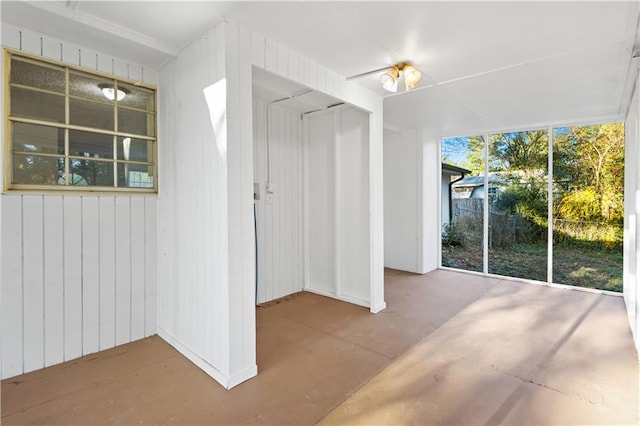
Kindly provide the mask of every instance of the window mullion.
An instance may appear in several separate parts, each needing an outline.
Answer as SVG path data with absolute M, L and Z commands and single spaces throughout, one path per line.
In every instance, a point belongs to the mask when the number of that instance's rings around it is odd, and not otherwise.
M 118 188 L 118 177 L 117 146 L 117 137 L 118 136 L 114 135 L 113 140 L 113 147 L 114 151 L 113 156 L 114 159 L 113 164 L 113 171 L 114 187 Z M 114 116 L 114 131 L 117 132 L 119 131 L 118 115 L 118 103 L 117 98 L 113 100 Z M 114 80 L 114 89 L 117 94 L 118 88 L 118 82 Z
M 489 196 L 489 182 L 488 178 L 489 166 L 489 135 L 485 134 L 483 137 L 484 141 L 484 181 L 485 195 L 483 198 L 483 273 L 488 275 L 488 257 L 489 235 L 489 202 L 488 204 Z
M 64 185 L 69 186 L 70 167 L 69 160 L 69 128 L 67 127 L 64 131 L 64 181 L 65 179 Z M 70 120 L 70 113 L 69 90 L 69 69 L 65 67 L 65 125 L 69 126 Z
M 553 129 L 550 125 L 548 129 L 548 177 L 547 182 L 548 214 L 547 223 L 548 231 L 547 236 L 548 240 L 547 255 L 547 280 L 548 284 L 552 284 L 553 280 Z

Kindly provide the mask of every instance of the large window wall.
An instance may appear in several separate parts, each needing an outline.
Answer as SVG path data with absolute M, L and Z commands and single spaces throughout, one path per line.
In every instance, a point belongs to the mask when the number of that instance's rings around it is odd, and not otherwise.
M 624 178 L 624 128 L 622 123 L 550 128 L 442 139 L 442 189 L 449 188 L 450 194 L 443 193 L 443 198 L 450 197 L 449 212 L 443 212 L 442 245 L 442 266 L 491 274 L 616 291 L 622 291 L 623 182 Z M 446 173 L 453 165 L 458 173 Z

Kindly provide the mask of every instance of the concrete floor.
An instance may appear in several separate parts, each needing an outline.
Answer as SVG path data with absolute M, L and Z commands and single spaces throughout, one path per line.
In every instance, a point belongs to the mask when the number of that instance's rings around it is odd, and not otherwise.
M 3 425 L 26 424 L 302 424 L 551 424 L 639 424 L 639 371 L 622 298 L 495 279 L 447 271 L 436 271 L 423 276 L 387 270 L 385 295 L 388 309 L 374 316 L 366 309 L 304 292 L 257 309 L 258 376 L 227 392 L 157 336 L 1 382 Z

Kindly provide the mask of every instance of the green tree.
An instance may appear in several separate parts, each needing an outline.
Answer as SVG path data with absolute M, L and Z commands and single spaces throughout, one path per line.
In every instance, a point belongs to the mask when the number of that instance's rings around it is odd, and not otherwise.
M 505 171 L 517 174 L 520 179 L 527 180 L 534 178 L 538 178 L 546 175 L 548 168 L 548 138 L 546 130 L 536 130 L 532 131 L 515 132 L 498 134 L 490 136 L 490 156 L 492 159 L 490 166 L 492 171 Z
M 474 136 L 468 138 L 467 151 L 467 161 L 461 166 L 471 171 L 473 175 L 484 175 L 484 138 L 481 136 Z
M 559 195 L 556 211 L 557 217 L 573 220 L 612 222 L 621 222 L 623 218 L 624 164 L 624 127 L 622 123 L 613 123 L 600 125 L 570 127 L 556 130 L 554 137 L 554 181 L 558 189 Z

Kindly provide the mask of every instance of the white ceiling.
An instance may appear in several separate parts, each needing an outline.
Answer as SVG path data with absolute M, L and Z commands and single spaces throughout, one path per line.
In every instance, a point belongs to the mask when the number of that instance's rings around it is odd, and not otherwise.
M 433 2 L 280 2 L 82 1 L 14 2 L 2 1 L 2 20 L 63 39 L 80 40 L 96 49 L 157 67 L 178 53 L 185 45 L 222 19 L 229 19 L 279 42 L 346 77 L 409 60 L 424 74 L 420 87 L 410 92 L 391 95 L 381 89 L 378 74 L 352 80 L 385 96 L 385 124 L 392 128 L 430 127 L 444 135 L 461 135 L 476 131 L 526 128 L 546 124 L 623 119 L 638 65 L 632 58 L 636 42 L 640 2 L 570 2 Z M 286 90 L 296 94 L 302 88 L 271 80 L 267 73 L 257 76 L 257 92 L 278 97 Z M 269 90 L 270 85 L 282 90 Z

